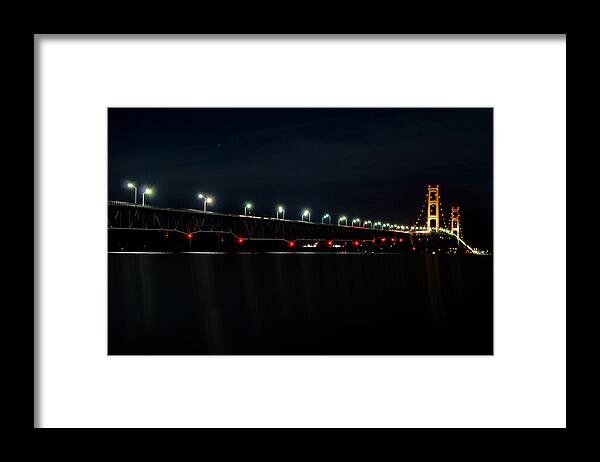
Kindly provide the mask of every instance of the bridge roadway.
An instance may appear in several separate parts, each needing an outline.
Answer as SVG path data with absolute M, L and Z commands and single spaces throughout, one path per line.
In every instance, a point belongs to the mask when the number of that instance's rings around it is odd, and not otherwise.
M 126 202 L 108 201 L 108 230 L 142 230 L 180 233 L 192 236 L 199 233 L 208 233 L 231 234 L 235 239 L 252 240 L 282 240 L 288 242 L 299 240 L 369 240 L 377 238 L 407 238 L 412 241 L 413 232 L 396 230 L 383 230 L 333 224 L 325 224 L 294 220 L 265 217 L 228 214 L 192 209 L 175 209 L 136 205 Z

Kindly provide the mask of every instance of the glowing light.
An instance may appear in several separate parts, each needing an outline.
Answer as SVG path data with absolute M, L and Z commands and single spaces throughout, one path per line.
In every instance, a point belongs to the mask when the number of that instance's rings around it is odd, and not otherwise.
M 238 240 L 239 244 L 243 244 L 244 243 L 244 239 L 243 238 L 239 238 Z
M 192 238 L 192 234 L 190 233 L 188 233 L 187 236 L 188 239 L 191 239 Z
M 128 181 L 127 186 L 130 189 L 134 189 L 134 204 L 137 204 L 137 188 L 133 183 L 129 182 Z
M 359 246 L 359 241 L 354 241 L 354 246 Z
M 209 204 L 213 202 L 213 198 L 208 196 L 204 196 L 201 192 L 198 196 L 199 199 L 203 200 L 203 211 L 206 212 L 207 210 L 207 204 Z
M 149 188 L 145 188 L 145 189 L 142 195 L 142 206 L 146 205 L 145 204 L 145 197 L 146 195 L 150 195 L 152 194 L 152 190 Z M 136 188 L 136 192 L 137 194 L 137 190 Z
M 279 219 L 281 213 L 281 218 L 284 219 L 285 219 L 285 209 L 282 205 L 278 205 L 276 211 L 276 218 Z
M 329 240 L 331 241 L 327 241 L 327 243 L 330 247 L 331 246 L 333 245 L 333 241 Z
M 293 247 L 291 248 L 295 247 L 295 242 L 293 241 L 291 241 L 288 243 L 289 247 Z

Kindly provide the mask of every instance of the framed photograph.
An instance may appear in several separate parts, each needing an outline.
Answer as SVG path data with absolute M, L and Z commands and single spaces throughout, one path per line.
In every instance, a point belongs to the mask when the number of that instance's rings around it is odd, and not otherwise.
M 566 35 L 529 36 L 67 36 L 35 35 L 35 287 L 35 427 L 411 427 L 566 427 Z M 531 225 L 550 219 L 559 232 L 532 238 Z
M 108 108 L 108 354 L 299 354 L 310 355 L 355 354 L 493 354 L 492 218 L 493 214 L 493 108 L 427 109 L 374 108 Z

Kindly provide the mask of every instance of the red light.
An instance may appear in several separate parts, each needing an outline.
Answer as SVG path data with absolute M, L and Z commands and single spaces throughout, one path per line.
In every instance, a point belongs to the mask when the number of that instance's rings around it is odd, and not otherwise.
M 354 246 L 358 246 L 359 245 L 359 241 L 354 241 Z
M 412 250 L 415 251 L 416 249 L 416 247 L 412 247 Z
M 327 241 L 327 243 L 330 247 L 331 246 L 333 245 L 333 241 Z
M 372 243 L 375 243 L 377 241 L 374 239 L 373 238 Z
M 399 242 L 403 242 L 403 238 L 399 238 L 398 240 Z
M 188 239 L 191 239 L 192 238 L 192 234 L 190 233 L 187 234 Z
M 384 238 L 381 238 L 381 242 L 385 242 L 386 240 L 385 236 Z
M 243 244 L 244 243 L 244 239 L 243 238 L 239 238 L 238 240 L 239 244 Z
M 395 238 L 391 238 L 391 241 L 394 242 L 395 240 Z
M 295 242 L 293 241 L 291 241 L 287 244 L 291 247 L 294 247 L 295 246 Z

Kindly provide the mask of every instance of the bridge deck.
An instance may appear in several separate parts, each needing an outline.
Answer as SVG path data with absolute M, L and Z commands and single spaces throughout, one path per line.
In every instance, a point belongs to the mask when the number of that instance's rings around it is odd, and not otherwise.
M 384 230 L 345 225 L 327 224 L 277 218 L 228 214 L 187 208 L 177 209 L 142 205 L 125 202 L 108 201 L 108 228 L 113 237 L 119 235 L 117 247 L 123 247 L 122 242 L 135 243 L 145 249 L 162 247 L 163 243 L 157 242 L 150 237 L 150 232 L 145 238 L 135 237 L 125 231 L 151 231 L 187 235 L 190 245 L 195 235 L 205 235 L 208 240 L 200 239 L 207 245 L 212 245 L 208 241 L 216 239 L 221 243 L 226 235 L 230 241 L 257 243 L 254 247 L 259 248 L 261 242 L 270 246 L 267 242 L 286 242 L 291 245 L 296 241 L 331 241 L 351 243 L 358 249 L 371 247 L 371 242 L 381 250 L 381 244 L 387 241 L 386 247 L 390 246 L 399 249 L 421 250 L 425 252 L 455 253 L 459 251 L 477 253 L 461 239 L 444 229 L 436 231 L 408 230 Z M 123 238 L 124 231 L 130 238 Z

